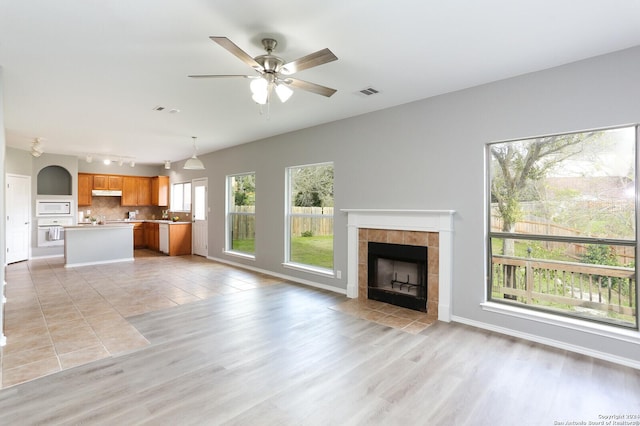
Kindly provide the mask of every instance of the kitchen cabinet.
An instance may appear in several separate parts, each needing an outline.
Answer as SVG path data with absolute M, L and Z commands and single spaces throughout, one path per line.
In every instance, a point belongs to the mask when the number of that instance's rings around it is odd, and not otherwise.
M 91 193 L 93 186 L 93 174 L 78 173 L 78 206 L 90 206 L 92 203 L 92 193 Z
M 147 246 L 145 231 L 145 222 L 133 223 L 133 233 L 134 247 L 135 249 L 148 247 Z
M 169 176 L 158 176 L 151 178 L 151 204 L 154 206 L 160 206 L 164 207 L 169 205 Z
M 147 177 L 138 177 L 138 206 L 147 206 L 151 205 L 151 178 Z
M 123 177 L 115 175 L 93 175 L 93 185 L 92 189 L 99 190 L 123 190 Z
M 188 223 L 175 223 L 168 225 L 169 231 L 169 256 L 187 255 L 192 253 L 192 225 L 189 221 Z
M 151 222 L 145 222 L 144 225 L 145 236 L 146 244 L 147 248 L 152 250 L 159 251 L 160 247 L 159 242 L 159 224 Z
M 147 177 L 130 177 L 126 176 L 122 178 L 122 191 L 121 206 L 146 206 L 151 205 L 151 178 Z

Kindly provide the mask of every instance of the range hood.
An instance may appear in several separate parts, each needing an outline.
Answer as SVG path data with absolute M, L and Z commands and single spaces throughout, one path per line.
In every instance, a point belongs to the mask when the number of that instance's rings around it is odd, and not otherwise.
M 122 191 L 120 190 L 92 190 L 92 196 L 122 196 Z

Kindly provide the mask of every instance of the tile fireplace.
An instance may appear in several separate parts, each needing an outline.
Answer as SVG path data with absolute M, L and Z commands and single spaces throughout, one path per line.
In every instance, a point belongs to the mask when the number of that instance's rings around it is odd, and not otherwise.
M 452 252 L 453 232 L 453 210 L 399 210 L 377 209 L 343 209 L 348 215 L 348 271 L 347 296 L 351 298 L 367 299 L 372 298 L 377 300 L 376 296 L 370 298 L 369 287 L 369 243 L 381 243 L 416 247 L 426 252 L 426 260 L 424 270 L 426 285 L 424 298 L 426 302 L 426 311 L 428 316 L 446 322 L 451 321 Z M 406 263 L 416 263 L 412 261 L 399 265 L 391 274 L 387 271 L 385 281 L 394 281 L 393 290 L 400 287 L 400 283 L 419 284 L 412 281 L 420 279 L 420 266 L 412 266 L 409 272 Z M 403 285 L 401 291 L 407 293 L 407 286 Z M 383 268 L 394 268 L 387 263 Z

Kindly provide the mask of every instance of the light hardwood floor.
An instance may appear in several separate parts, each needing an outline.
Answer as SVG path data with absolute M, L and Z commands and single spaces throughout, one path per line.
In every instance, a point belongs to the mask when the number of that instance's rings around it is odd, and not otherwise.
M 640 415 L 640 371 L 545 346 L 456 324 L 437 323 L 414 335 L 334 309 L 346 299 L 338 294 L 281 282 L 129 317 L 128 321 L 148 340 L 149 345 L 0 390 L 0 424 L 101 424 L 202 425 L 552 425 L 570 421 L 598 421 L 609 415 Z M 194 268 L 201 266 L 202 260 L 194 260 Z

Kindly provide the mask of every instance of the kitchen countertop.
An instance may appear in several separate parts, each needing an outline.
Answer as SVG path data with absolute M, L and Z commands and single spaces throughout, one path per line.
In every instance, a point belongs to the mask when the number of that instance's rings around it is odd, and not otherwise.
M 177 221 L 175 222 L 171 220 L 150 220 L 142 219 L 128 220 L 124 219 L 122 220 L 107 220 L 105 224 L 99 224 L 94 226 L 115 226 L 131 224 L 138 223 L 146 223 L 144 222 L 153 223 L 157 223 L 173 225 L 180 224 L 189 224 L 193 222 L 189 221 Z M 65 226 L 69 228 L 76 227 L 80 227 L 93 226 L 91 222 L 80 222 L 76 225 Z
M 94 225 L 90 223 L 80 223 L 76 225 L 68 225 L 62 226 L 66 229 L 72 230 L 73 229 L 83 229 L 106 228 L 114 228 L 133 227 L 133 223 L 125 222 L 109 222 L 105 224 L 100 224 Z

